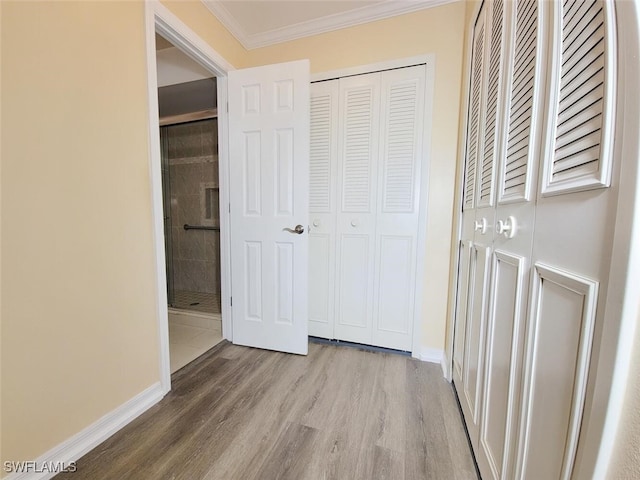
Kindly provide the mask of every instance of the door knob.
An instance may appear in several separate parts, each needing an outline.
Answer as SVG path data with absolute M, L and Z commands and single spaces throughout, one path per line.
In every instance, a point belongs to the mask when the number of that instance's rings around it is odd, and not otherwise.
M 296 226 L 294 229 L 286 228 L 282 229 L 291 233 L 302 234 L 304 231 L 304 227 L 301 225 L 296 225 Z
M 496 232 L 499 234 L 503 234 L 507 238 L 512 238 L 515 236 L 517 229 L 517 222 L 514 216 L 510 216 L 503 220 L 499 220 L 496 226 Z
M 480 221 L 475 221 L 474 224 L 474 229 L 475 231 L 479 231 L 483 236 L 486 232 L 487 228 L 487 222 L 486 218 L 483 217 Z
M 354 218 L 355 219 L 352 219 L 350 223 L 352 227 L 354 227 L 358 226 L 358 220 Z
M 318 227 L 320 224 L 320 220 L 316 219 L 314 219 L 313 224 L 314 227 Z

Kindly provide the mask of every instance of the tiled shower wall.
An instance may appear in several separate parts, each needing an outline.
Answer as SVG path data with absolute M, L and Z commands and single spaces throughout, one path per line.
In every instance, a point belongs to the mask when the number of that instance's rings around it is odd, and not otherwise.
M 220 232 L 208 230 L 184 230 L 183 224 L 196 225 L 219 226 L 218 188 L 217 120 L 213 119 L 172 126 L 168 128 L 168 150 L 171 199 L 171 224 L 174 290 L 210 293 L 220 292 Z

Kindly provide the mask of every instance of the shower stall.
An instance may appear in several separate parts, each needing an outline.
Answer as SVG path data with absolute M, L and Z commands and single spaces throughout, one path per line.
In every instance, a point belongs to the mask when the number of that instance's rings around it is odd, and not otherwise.
M 169 308 L 219 315 L 221 311 L 220 294 L 220 243 L 217 118 L 210 118 L 202 120 L 161 126 L 162 168 L 167 285 Z

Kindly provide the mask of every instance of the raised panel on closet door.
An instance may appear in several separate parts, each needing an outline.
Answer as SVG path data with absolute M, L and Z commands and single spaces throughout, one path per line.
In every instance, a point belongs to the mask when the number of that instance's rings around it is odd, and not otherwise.
M 582 471 L 582 465 L 592 463 L 587 457 L 593 451 L 592 420 L 600 415 L 602 406 L 596 401 L 590 402 L 586 393 L 602 373 L 599 369 L 589 372 L 591 345 L 599 345 L 600 336 L 607 327 L 604 323 L 604 308 L 596 308 L 599 292 L 601 302 L 607 293 L 617 212 L 619 171 L 613 161 L 621 158 L 613 154 L 611 140 L 622 128 L 615 128 L 615 109 L 624 108 L 625 98 L 615 96 L 615 88 L 618 81 L 616 38 L 616 2 L 597 0 L 587 2 L 568 0 L 563 2 L 544 3 L 548 11 L 551 53 L 544 148 L 542 153 L 543 165 L 536 205 L 532 263 L 535 269 L 531 276 L 530 315 L 528 322 L 525 378 L 522 407 L 518 478 L 591 478 Z M 578 444 L 591 445 L 582 450 Z
M 420 181 L 423 165 L 423 137 L 426 67 L 423 65 L 383 72 L 381 80 L 380 132 L 379 158 L 377 179 L 376 220 L 373 325 L 373 341 L 375 345 L 407 351 L 411 351 L 415 298 L 417 240 L 419 215 Z
M 339 79 L 340 104 L 339 108 L 338 179 L 337 254 L 335 338 L 361 343 L 372 343 L 372 319 L 376 216 L 375 212 L 377 189 L 379 125 L 380 85 L 381 73 L 376 73 Z
M 499 250 L 494 252 L 492 267 L 491 294 L 486 343 L 485 375 L 480 425 L 480 449 L 477 459 L 484 478 L 503 479 L 513 478 L 514 454 L 517 441 L 518 407 L 521 398 L 520 394 L 524 323 L 527 298 L 525 291 L 528 259 Z
M 494 252 L 488 321 L 482 412 L 480 420 L 480 437 L 476 457 L 483 479 L 513 479 L 519 417 L 520 392 L 522 376 L 524 327 L 529 281 L 528 270 L 532 253 L 535 213 L 535 205 L 532 194 L 532 184 L 538 169 L 537 160 L 540 150 L 541 81 L 543 37 L 541 33 L 543 3 L 533 0 L 518 0 L 506 3 L 505 20 L 506 45 L 505 52 L 505 77 L 514 79 L 505 85 L 504 95 L 503 127 L 497 131 L 497 159 L 501 169 L 498 176 L 493 241 Z
M 532 289 L 532 301 L 528 328 L 526 373 L 522 419 L 521 453 L 518 462 L 517 478 L 526 479 L 543 478 L 568 480 L 572 477 L 581 425 L 596 312 L 599 282 L 547 265 L 537 263 L 534 269 Z
M 462 381 L 466 325 L 467 311 L 470 295 L 470 272 L 472 271 L 471 262 L 471 253 L 472 241 L 461 241 L 459 245 L 459 264 L 457 288 L 458 293 L 456 301 L 456 318 L 454 336 L 453 367 L 453 379 L 458 385 L 462 385 Z
M 334 320 L 336 233 L 336 222 L 337 200 L 336 195 L 338 172 L 338 125 L 339 91 L 338 79 L 311 84 L 310 120 L 310 168 L 309 193 L 309 335 L 327 338 L 334 338 Z
M 474 244 L 471 249 L 472 267 L 469 283 L 470 287 L 467 311 L 463 366 L 462 393 L 461 403 L 472 445 L 477 449 L 480 407 L 482 402 L 482 386 L 484 362 L 484 340 L 486 333 L 486 325 L 488 301 L 488 290 L 490 275 L 490 265 L 492 250 L 490 246 L 480 246 Z

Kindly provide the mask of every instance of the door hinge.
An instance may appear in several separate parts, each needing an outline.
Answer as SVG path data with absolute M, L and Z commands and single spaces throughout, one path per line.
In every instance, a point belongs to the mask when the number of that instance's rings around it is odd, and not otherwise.
M 231 206 L 229 202 L 228 209 L 229 213 L 231 213 Z
M 230 306 L 234 305 L 233 304 L 232 297 L 230 297 Z
M 230 103 L 226 102 L 226 111 L 228 114 L 229 110 L 229 104 Z

